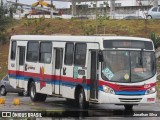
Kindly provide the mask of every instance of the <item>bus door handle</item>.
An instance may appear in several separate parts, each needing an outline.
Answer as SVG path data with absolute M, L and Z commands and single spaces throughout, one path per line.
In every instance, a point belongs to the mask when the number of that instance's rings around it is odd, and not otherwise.
M 25 69 L 23 70 L 27 71 L 27 64 L 25 64 Z
M 86 76 L 83 76 L 82 79 L 82 81 L 83 79 L 82 84 L 86 83 Z

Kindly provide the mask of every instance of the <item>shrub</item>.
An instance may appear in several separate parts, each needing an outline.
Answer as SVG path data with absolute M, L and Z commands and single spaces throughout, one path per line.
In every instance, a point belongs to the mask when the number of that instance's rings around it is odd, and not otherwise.
M 156 33 L 152 32 L 152 34 L 151 32 L 149 37 L 153 42 L 156 50 L 159 46 L 160 48 L 160 38 L 157 34 L 156 36 Z

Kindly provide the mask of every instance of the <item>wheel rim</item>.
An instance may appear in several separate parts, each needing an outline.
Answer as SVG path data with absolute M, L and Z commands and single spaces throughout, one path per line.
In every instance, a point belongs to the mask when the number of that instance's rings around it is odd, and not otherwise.
M 146 18 L 150 19 L 153 17 L 149 16 Z
M 82 108 L 83 108 L 84 98 L 83 93 L 80 93 L 79 96 L 79 107 Z
M 1 89 L 1 94 L 3 95 L 5 92 L 5 88 L 3 86 Z
M 23 94 L 25 96 L 27 96 L 28 92 L 26 91 L 24 91 Z
M 35 94 L 36 91 L 34 86 L 32 84 L 31 91 L 31 97 L 34 98 Z

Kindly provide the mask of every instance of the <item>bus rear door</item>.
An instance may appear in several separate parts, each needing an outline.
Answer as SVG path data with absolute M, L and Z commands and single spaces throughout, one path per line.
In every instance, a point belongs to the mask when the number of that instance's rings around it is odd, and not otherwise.
M 54 73 L 55 77 L 54 84 L 54 90 L 55 94 L 60 94 L 60 89 L 61 91 L 60 86 L 61 88 L 61 83 L 62 77 L 61 79 L 62 74 L 62 70 L 63 56 L 63 48 L 56 48 L 54 49 L 55 53 L 54 51 L 55 57 L 55 66 Z
M 26 47 L 24 46 L 18 46 L 18 56 L 17 54 L 18 58 L 17 60 L 16 58 L 17 62 L 17 72 L 18 72 L 16 76 L 17 82 L 17 87 L 19 88 L 23 88 L 24 86 L 24 78 L 25 64 L 25 59 Z

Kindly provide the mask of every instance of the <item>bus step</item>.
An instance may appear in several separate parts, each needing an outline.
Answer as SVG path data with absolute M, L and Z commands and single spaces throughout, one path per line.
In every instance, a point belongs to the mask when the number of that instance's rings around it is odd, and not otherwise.
M 52 94 L 52 96 L 57 97 L 62 97 L 62 95 L 60 94 Z
M 98 103 L 98 100 L 96 99 L 90 99 L 89 102 L 94 103 Z
M 23 88 L 21 88 L 17 86 L 16 85 L 16 89 L 23 90 L 25 89 Z

